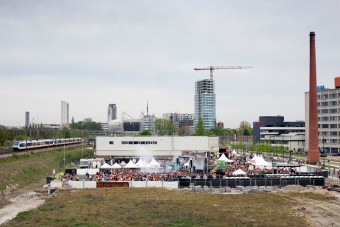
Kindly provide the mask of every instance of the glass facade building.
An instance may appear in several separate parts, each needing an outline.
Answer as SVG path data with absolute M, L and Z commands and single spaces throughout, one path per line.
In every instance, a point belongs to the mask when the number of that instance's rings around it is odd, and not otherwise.
M 202 118 L 205 129 L 210 129 L 215 128 L 216 124 L 216 96 L 214 92 L 214 81 L 209 79 L 205 79 L 203 80 L 197 81 L 195 85 L 195 103 L 194 122 L 195 128 L 200 117 Z

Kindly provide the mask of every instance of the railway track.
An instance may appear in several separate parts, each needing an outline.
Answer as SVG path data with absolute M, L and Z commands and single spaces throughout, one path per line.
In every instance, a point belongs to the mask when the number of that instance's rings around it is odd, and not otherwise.
M 32 149 L 20 151 L 14 151 L 11 149 L 4 149 L 0 150 L 0 159 L 9 158 L 10 158 L 14 155 L 13 154 L 19 155 L 17 156 L 26 155 L 31 153 L 35 153 L 46 152 L 63 148 L 64 147 L 63 145 L 61 146 L 46 148 L 42 148 Z M 76 147 L 82 146 L 82 144 L 70 144 L 72 145 L 65 145 L 65 148 Z M 87 145 L 85 144 L 83 144 L 83 145 Z

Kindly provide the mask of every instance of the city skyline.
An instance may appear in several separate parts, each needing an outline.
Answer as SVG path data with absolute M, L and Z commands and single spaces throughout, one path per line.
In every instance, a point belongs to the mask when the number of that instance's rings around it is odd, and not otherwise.
M 76 122 L 88 117 L 98 122 L 107 122 L 107 104 L 114 103 L 119 107 L 118 116 L 124 111 L 136 119 L 141 112 L 146 112 L 146 103 L 149 102 L 149 112 L 159 117 L 168 112 L 194 113 L 195 82 L 209 78 L 209 71 L 193 71 L 194 67 L 243 65 L 254 67 L 246 70 L 219 70 L 214 73 L 216 99 L 216 120 L 224 122 L 225 127 L 236 129 L 241 121 L 253 122 L 260 116 L 285 116 L 286 121 L 305 120 L 304 94 L 308 89 L 309 67 L 309 32 L 314 31 L 316 35 L 317 83 L 333 89 L 334 77 L 340 74 L 337 60 L 340 50 L 337 40 L 340 32 L 335 25 L 339 19 L 340 2 L 334 0 L 328 1 L 263 1 L 216 1 L 212 2 L 190 1 L 150 1 L 144 2 L 134 1 L 122 2 L 64 1 L 52 2 L 30 1 L 0 1 L 0 27 L 2 34 L 0 41 L 0 93 L 1 97 L 0 124 L 10 126 L 24 126 L 26 110 L 39 123 L 60 123 L 60 100 L 67 100 L 72 107 L 68 116 L 74 116 Z

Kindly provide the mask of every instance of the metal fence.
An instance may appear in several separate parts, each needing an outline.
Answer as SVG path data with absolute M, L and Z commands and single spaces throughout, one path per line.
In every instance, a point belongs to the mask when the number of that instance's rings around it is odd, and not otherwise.
M 260 178 L 238 177 L 229 177 L 225 179 L 179 179 L 179 187 L 181 188 L 193 186 L 206 186 L 216 188 L 224 187 L 249 186 L 278 186 L 283 187 L 289 185 L 298 185 L 305 186 L 309 185 L 318 186 L 323 186 L 325 183 L 325 178 L 321 176 L 284 176 L 286 177 L 274 178 Z

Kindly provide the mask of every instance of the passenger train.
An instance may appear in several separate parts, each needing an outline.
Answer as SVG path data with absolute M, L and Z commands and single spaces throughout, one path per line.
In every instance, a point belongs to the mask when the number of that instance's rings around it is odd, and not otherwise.
M 53 139 L 33 140 L 27 140 L 27 149 L 47 148 L 49 147 L 60 146 L 64 145 L 77 144 L 82 142 L 82 139 L 80 138 L 59 138 L 57 139 Z M 14 141 L 12 146 L 13 150 L 26 150 L 26 141 Z

